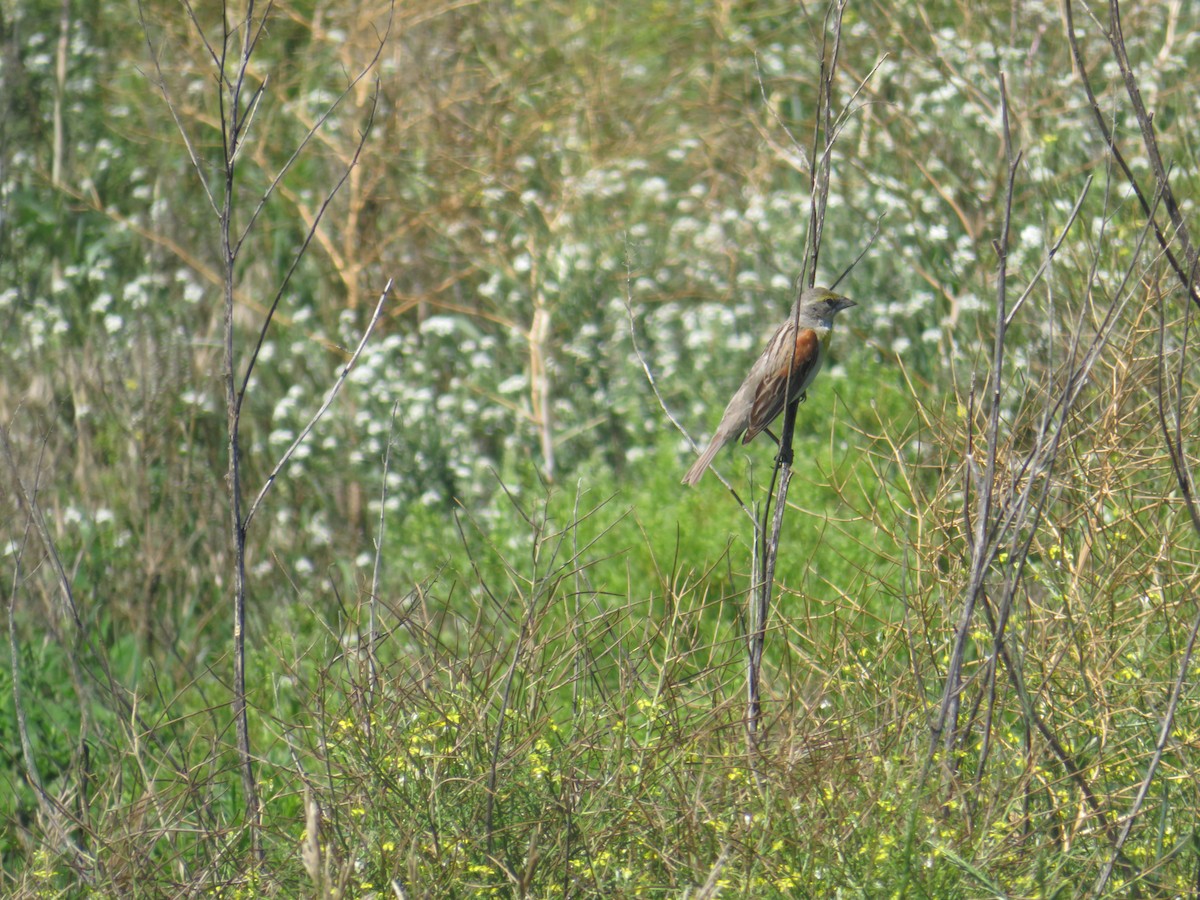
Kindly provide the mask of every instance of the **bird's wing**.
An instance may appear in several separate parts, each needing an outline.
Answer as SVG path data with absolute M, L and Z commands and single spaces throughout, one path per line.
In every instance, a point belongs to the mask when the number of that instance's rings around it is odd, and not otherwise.
M 747 443 L 765 429 L 784 409 L 785 399 L 795 402 L 811 381 L 820 365 L 821 343 L 817 331 L 811 328 L 802 328 L 796 331 L 794 345 L 783 337 L 790 336 L 791 328 L 780 332 L 767 355 L 770 364 L 759 382 L 751 408 L 748 425 L 742 443 Z

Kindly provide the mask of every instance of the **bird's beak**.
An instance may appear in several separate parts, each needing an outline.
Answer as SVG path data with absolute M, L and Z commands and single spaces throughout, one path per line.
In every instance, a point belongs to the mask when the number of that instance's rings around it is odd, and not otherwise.
M 858 305 L 855 301 L 843 296 L 838 298 L 837 306 L 836 308 L 838 312 Z

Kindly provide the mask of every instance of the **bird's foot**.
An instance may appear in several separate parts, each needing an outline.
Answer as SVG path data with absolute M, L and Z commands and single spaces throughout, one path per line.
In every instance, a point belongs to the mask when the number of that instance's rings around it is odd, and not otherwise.
M 795 456 L 790 448 L 785 453 L 781 446 L 780 450 L 775 459 L 776 466 L 780 467 L 784 466 L 791 467 Z

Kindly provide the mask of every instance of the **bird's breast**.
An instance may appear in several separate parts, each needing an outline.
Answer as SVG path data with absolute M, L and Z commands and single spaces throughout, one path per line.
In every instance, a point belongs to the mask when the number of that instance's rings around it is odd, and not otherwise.
M 793 377 L 810 368 L 817 362 L 820 353 L 822 336 L 817 329 L 804 328 L 798 330 L 796 334 L 794 352 L 791 358 L 791 372 Z

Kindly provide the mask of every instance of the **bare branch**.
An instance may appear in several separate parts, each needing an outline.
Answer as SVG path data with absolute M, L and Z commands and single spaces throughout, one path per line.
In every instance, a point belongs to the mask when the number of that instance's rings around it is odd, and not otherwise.
M 325 400 L 297 437 L 284 453 L 273 469 L 248 509 L 243 524 L 243 530 L 247 529 L 255 513 L 280 473 L 334 401 L 365 348 L 370 336 L 382 313 L 385 302 L 391 290 L 393 280 L 389 278 L 379 298 L 374 311 L 359 343 L 326 396 Z
M 790 397 L 791 381 L 785 383 L 783 426 L 767 499 L 762 508 L 761 519 L 755 523 L 754 560 L 752 568 L 748 638 L 747 693 L 746 727 L 749 749 L 758 748 L 762 713 L 760 697 L 761 660 L 763 652 L 783 518 L 791 476 L 795 422 L 799 398 Z M 833 114 L 833 88 L 841 43 L 841 29 L 846 0 L 835 0 L 827 8 L 823 26 L 820 62 L 821 80 L 817 113 L 814 120 L 812 159 L 817 160 L 810 174 L 810 206 L 805 263 L 797 283 L 797 294 L 814 285 L 822 238 L 830 182 L 832 151 L 836 138 Z M 801 304 L 797 302 L 791 315 L 798 317 Z M 771 513 L 772 495 L 775 502 L 774 517 Z M 792 346 L 793 366 L 797 347 Z
M 1010 325 L 1018 312 L 1038 284 L 1064 242 L 1072 226 L 1076 220 L 1093 182 L 1093 176 L 1089 175 L 1086 180 L 1068 217 L 1060 232 L 1058 237 L 1044 256 L 1039 266 L 1021 295 L 1013 305 L 1006 316 L 1005 323 L 1006 327 Z
M 195 148 L 173 102 L 160 65 L 157 51 L 152 40 L 142 1 L 138 0 L 138 13 L 142 29 L 156 74 L 155 83 L 161 93 L 187 151 L 193 168 L 200 182 L 211 209 L 219 218 L 221 214 L 216 198 L 209 186 L 205 172 Z M 210 55 L 213 50 L 209 47 Z
M 1200 612 L 1194 619 L 1179 664 L 1179 669 L 1161 723 L 1153 754 L 1137 792 L 1114 844 L 1114 848 L 1097 879 L 1095 892 L 1098 896 L 1104 892 L 1116 863 L 1146 800 L 1172 733 L 1176 713 L 1188 682 L 1188 674 L 1200 629 Z M 1179 409 L 1175 409 L 1175 429 L 1169 427 L 1166 409 L 1167 380 L 1164 373 L 1165 357 L 1166 315 L 1163 296 L 1159 293 L 1158 370 L 1157 410 L 1159 423 L 1170 457 L 1172 469 L 1196 534 L 1200 537 L 1200 512 L 1193 490 L 1194 483 L 1183 448 Z M 1184 335 L 1178 369 L 1180 380 L 1187 360 L 1187 336 L 1191 317 L 1190 306 L 1185 314 Z M 1181 403 L 1184 396 L 1180 382 L 1174 400 Z
M 961 672 L 974 611 L 982 595 L 984 578 L 998 551 L 998 544 L 990 539 L 993 535 L 993 494 L 995 489 L 1000 419 L 1003 391 L 1003 369 L 1008 318 L 1006 314 L 1007 257 L 1016 175 L 1022 154 L 1012 148 L 1005 80 L 1002 73 L 999 77 L 1001 105 L 1001 124 L 1008 167 L 1003 222 L 1000 235 L 992 244 L 998 259 L 993 349 L 987 429 L 985 435 L 985 466 L 978 485 L 978 497 L 973 517 L 970 570 L 963 605 L 955 634 L 941 706 L 933 727 L 930 754 L 931 760 L 940 740 L 946 752 L 949 766 L 949 751 L 957 738 L 957 721 L 962 687 Z M 966 470 L 965 495 L 970 495 L 973 469 L 970 463 Z M 973 464 L 972 454 L 968 447 L 968 457 Z
M 1177 233 L 1181 234 L 1187 268 L 1176 257 L 1170 248 L 1170 241 L 1154 218 L 1150 205 L 1127 161 L 1117 145 L 1113 130 L 1109 127 L 1091 83 L 1075 33 L 1073 14 L 1074 0 L 1065 0 L 1063 6 L 1065 27 L 1074 62 L 1099 131 L 1107 147 L 1120 168 L 1154 230 L 1155 236 L 1169 263 L 1195 304 L 1200 305 L 1200 292 L 1196 284 L 1196 260 L 1181 217 L 1175 223 Z M 1170 189 L 1157 147 L 1157 142 L 1149 119 L 1142 107 L 1138 117 L 1148 156 L 1159 158 L 1155 173 L 1159 192 L 1165 195 Z M 1117 16 L 1115 24 L 1106 29 L 1106 34 L 1117 55 L 1128 92 L 1132 82 L 1132 89 L 1136 94 L 1136 82 L 1128 68 L 1119 27 L 1119 12 L 1116 8 L 1116 0 L 1111 0 L 1113 14 Z M 1134 101 L 1136 111 L 1141 106 L 1140 93 Z M 1120 43 L 1121 51 L 1115 50 Z
M 266 204 L 280 183 L 313 139 L 344 100 L 378 63 L 393 23 L 393 14 L 389 13 L 387 25 L 377 44 L 374 55 L 331 103 L 308 130 L 291 155 L 262 194 L 257 205 L 251 214 L 236 244 L 236 251 L 240 249 Z M 353 159 L 357 161 L 370 131 L 370 126 L 378 100 L 379 86 L 377 81 L 367 125 L 361 135 Z M 324 204 L 317 216 L 318 220 L 324 210 Z M 347 168 L 347 176 L 353 165 L 353 161 Z
M 294 273 L 302 260 L 335 196 L 348 179 L 351 172 L 357 164 L 372 126 L 378 95 L 378 84 L 376 94 L 372 102 L 367 123 L 361 135 L 353 157 L 336 184 L 326 196 L 309 227 L 304 240 L 293 256 L 292 261 L 277 289 L 260 327 L 258 337 L 249 359 L 237 395 L 237 410 L 241 409 L 249 383 L 273 318 Z M 233 252 L 236 254 L 241 245 L 239 241 Z
M 669 407 L 659 389 L 657 380 L 639 345 L 635 318 L 633 313 L 630 283 L 632 278 L 627 262 L 627 272 L 625 296 L 625 308 L 629 322 L 631 342 L 635 356 L 660 407 L 676 430 L 687 439 L 694 451 L 698 449 L 696 442 Z M 710 469 L 732 495 L 741 509 L 753 523 L 755 519 L 753 512 L 746 506 L 735 489 L 713 465 Z
M 863 249 L 855 258 L 838 276 L 830 286 L 830 290 L 836 290 L 838 285 L 842 282 L 864 257 L 874 244 L 878 236 L 881 225 L 886 213 L 885 211 L 876 221 L 875 226 L 871 235 Z

